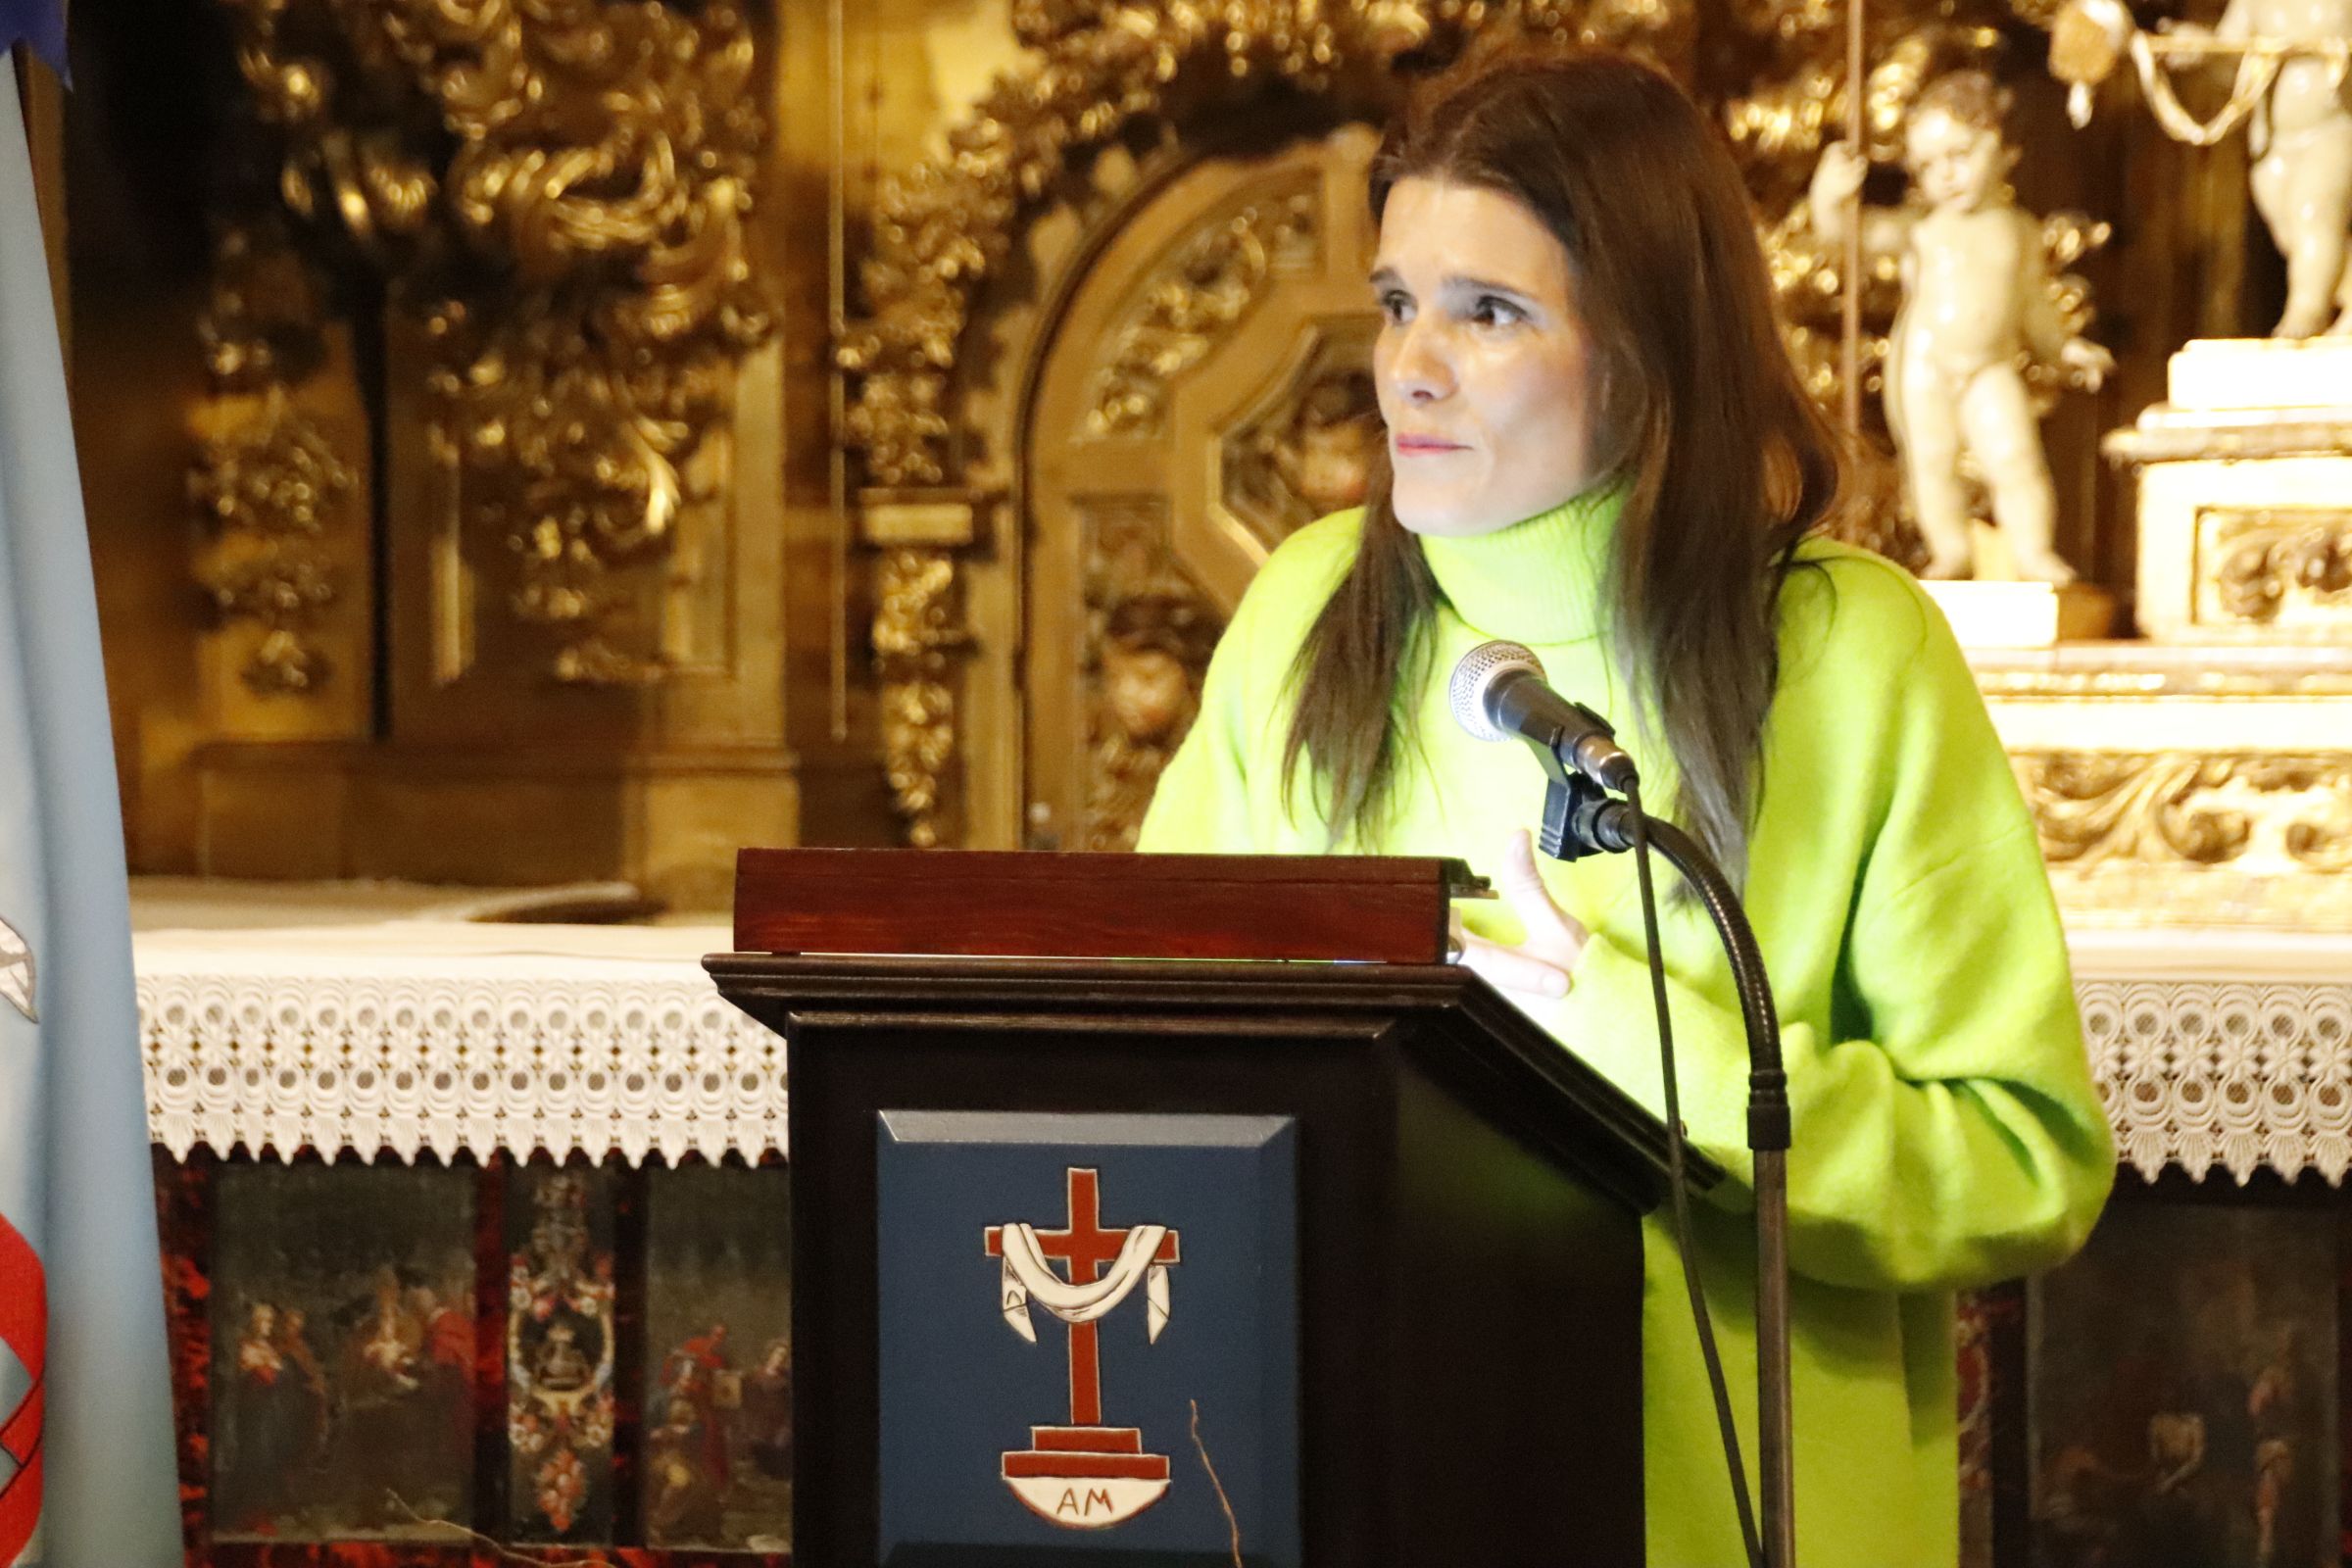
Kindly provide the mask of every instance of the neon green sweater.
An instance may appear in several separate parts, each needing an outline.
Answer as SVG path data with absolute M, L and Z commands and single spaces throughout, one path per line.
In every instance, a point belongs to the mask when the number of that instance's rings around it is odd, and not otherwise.
M 2111 1183 L 2112 1138 L 2087 1071 L 2062 936 L 2030 818 L 1962 657 L 1938 613 L 1906 574 L 1874 555 L 1810 541 L 1782 597 L 1782 676 L 1765 734 L 1762 796 L 1745 893 L 1780 1012 L 1795 1120 L 1790 1178 L 1796 1510 L 1804 1568 L 1949 1568 L 1958 1554 L 1954 1290 L 2051 1266 L 2084 1240 Z M 1492 636 L 1529 644 L 1558 689 L 1608 715 L 1637 752 L 1653 808 L 1674 799 L 1671 760 L 1643 735 L 1596 625 L 1599 565 L 1618 502 L 1602 492 L 1481 539 L 1422 541 L 1445 596 L 1429 687 L 1418 694 L 1391 829 L 1374 845 L 1285 816 L 1278 778 L 1296 651 L 1354 553 L 1361 515 L 1342 513 L 1303 529 L 1276 551 L 1250 588 L 1212 661 L 1199 719 L 1160 782 L 1140 844 L 1152 851 L 1449 855 L 1492 873 L 1507 830 L 1539 821 L 1544 779 L 1523 747 L 1471 740 L 1448 715 L 1446 678 L 1461 653 Z M 1694 1144 L 1738 1175 L 1693 1208 L 1698 1248 L 1751 1473 L 1755 1460 L 1752 1205 L 1743 1129 L 1745 1048 L 1731 977 L 1702 910 L 1675 906 L 1663 930 L 1686 1120 Z M 1651 1568 L 1729 1568 L 1742 1557 L 1695 1337 L 1663 1210 L 1645 1222 L 1645 1469 Z M 1662 1108 L 1652 1008 L 1631 858 L 1614 856 L 1542 867 L 1555 900 L 1592 932 L 1564 1002 L 1528 1004 L 1564 1044 L 1657 1113 Z M 1511 942 L 1521 933 L 1499 903 L 1466 904 L 1470 928 Z

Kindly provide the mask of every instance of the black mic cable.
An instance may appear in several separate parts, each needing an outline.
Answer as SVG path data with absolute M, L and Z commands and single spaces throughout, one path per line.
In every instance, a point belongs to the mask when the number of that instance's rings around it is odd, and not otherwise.
M 1686 1132 L 1680 1113 L 1677 1069 L 1651 865 L 1649 821 L 1642 808 L 1638 772 L 1624 783 L 1626 815 L 1636 866 L 1659 1045 L 1674 1229 L 1690 1308 L 1715 1407 L 1742 1539 L 1751 1568 L 1764 1568 L 1763 1550 L 1732 1408 L 1730 1393 L 1697 1268 L 1686 1175 Z

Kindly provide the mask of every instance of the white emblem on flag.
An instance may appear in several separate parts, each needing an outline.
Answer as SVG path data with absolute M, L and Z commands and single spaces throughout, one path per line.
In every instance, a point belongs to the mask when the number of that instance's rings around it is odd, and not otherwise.
M 26 1019 L 38 1022 L 35 996 L 34 960 L 30 948 L 17 930 L 4 919 L 0 919 L 0 996 L 15 1005 Z

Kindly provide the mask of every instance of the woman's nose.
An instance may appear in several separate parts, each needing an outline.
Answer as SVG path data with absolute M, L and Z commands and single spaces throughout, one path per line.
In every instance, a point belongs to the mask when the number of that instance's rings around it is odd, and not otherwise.
M 1393 392 L 1411 402 L 1424 403 L 1445 396 L 1452 387 L 1451 369 L 1434 328 L 1420 318 L 1393 329 L 1398 334 L 1388 367 Z

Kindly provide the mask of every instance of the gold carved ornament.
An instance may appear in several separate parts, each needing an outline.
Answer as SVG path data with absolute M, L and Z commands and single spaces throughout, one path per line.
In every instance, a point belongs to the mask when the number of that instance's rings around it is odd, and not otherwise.
M 565 681 L 607 685 L 659 679 L 659 567 L 692 509 L 719 498 L 736 368 L 772 327 L 746 253 L 745 227 L 764 127 L 755 106 L 753 32 L 736 5 L 614 5 L 583 0 L 225 0 L 238 25 L 238 60 L 259 118 L 281 137 L 278 197 L 293 216 L 341 236 L 422 330 L 442 457 L 463 472 L 466 526 L 495 531 L 514 566 L 508 610 L 551 636 L 550 673 Z
M 2352 755 L 2043 753 L 2013 758 L 2046 856 L 2056 869 L 2079 871 L 2115 863 L 2228 868 L 2261 876 L 2352 871 Z
M 971 118 L 948 133 L 948 154 L 887 181 L 876 208 L 871 250 L 858 270 L 867 316 L 847 325 L 835 349 L 836 365 L 851 384 L 840 440 L 860 459 L 866 484 L 884 490 L 934 489 L 959 495 L 964 476 L 951 468 L 952 392 L 975 292 L 1008 258 L 1022 222 L 1064 173 L 1133 122 L 1152 116 L 1178 122 L 1205 104 L 1277 85 L 1383 108 L 1396 100 L 1401 55 L 1439 64 L 1480 33 L 1508 27 L 1533 36 L 1615 43 L 1679 60 L 1689 52 L 1692 11 L 1668 0 L 1604 0 L 1583 7 L 1547 0 L 1348 0 L 1303 7 L 1291 0 L 1141 0 L 1100 7 L 1067 0 L 1016 0 L 1012 22 L 1032 57 L 1020 71 L 1002 76 Z M 886 717 L 886 765 L 912 843 L 937 842 L 943 773 L 957 752 L 947 657 L 965 636 L 932 637 L 921 660 L 907 655 L 907 614 L 883 615 L 873 632 Z M 1161 308 L 1170 320 L 1231 294 L 1263 240 L 1250 225 L 1208 246 L 1203 275 L 1183 286 Z M 1151 416 L 1152 380 L 1182 371 L 1183 363 L 1156 363 L 1148 325 L 1096 403 L 1106 424 Z M 957 557 L 947 550 L 924 557 L 952 578 L 926 601 L 951 604 Z M 911 567 L 893 551 L 883 559 L 885 583 L 910 581 Z
M 2265 624 L 2301 618 L 2352 624 L 2352 513 L 2314 509 L 2225 511 L 2215 510 L 2198 519 L 2211 557 L 2209 590 L 2222 612 L 2230 618 Z
M 1185 246 L 1146 284 L 1138 310 L 1118 328 L 1108 361 L 1097 370 L 1089 390 L 1086 431 L 1089 436 L 1157 433 L 1163 426 L 1169 384 L 1200 361 L 1260 296 L 1276 258 L 1287 245 L 1312 235 L 1316 214 L 1312 193 L 1300 193 L 1281 202 L 1252 204 Z
M 187 477 L 188 494 L 208 536 L 196 568 L 197 580 L 223 620 L 255 622 L 264 634 L 239 673 L 247 687 L 262 696 L 312 692 L 327 679 L 332 666 L 312 636 L 321 615 L 339 597 L 338 572 L 323 541 L 329 527 L 347 520 L 357 499 L 355 470 L 289 396 L 288 381 L 304 375 L 320 353 L 317 304 L 301 262 L 274 231 L 231 228 L 217 245 L 211 299 L 199 322 L 208 371 L 221 407 L 242 410 L 201 438 Z
M 878 607 L 872 633 L 881 686 L 882 724 L 888 781 L 906 823 L 907 842 L 919 848 L 938 847 L 949 812 L 943 781 L 956 745 L 953 659 L 967 645 L 956 561 L 951 550 L 903 547 L 886 550 L 881 559 Z

